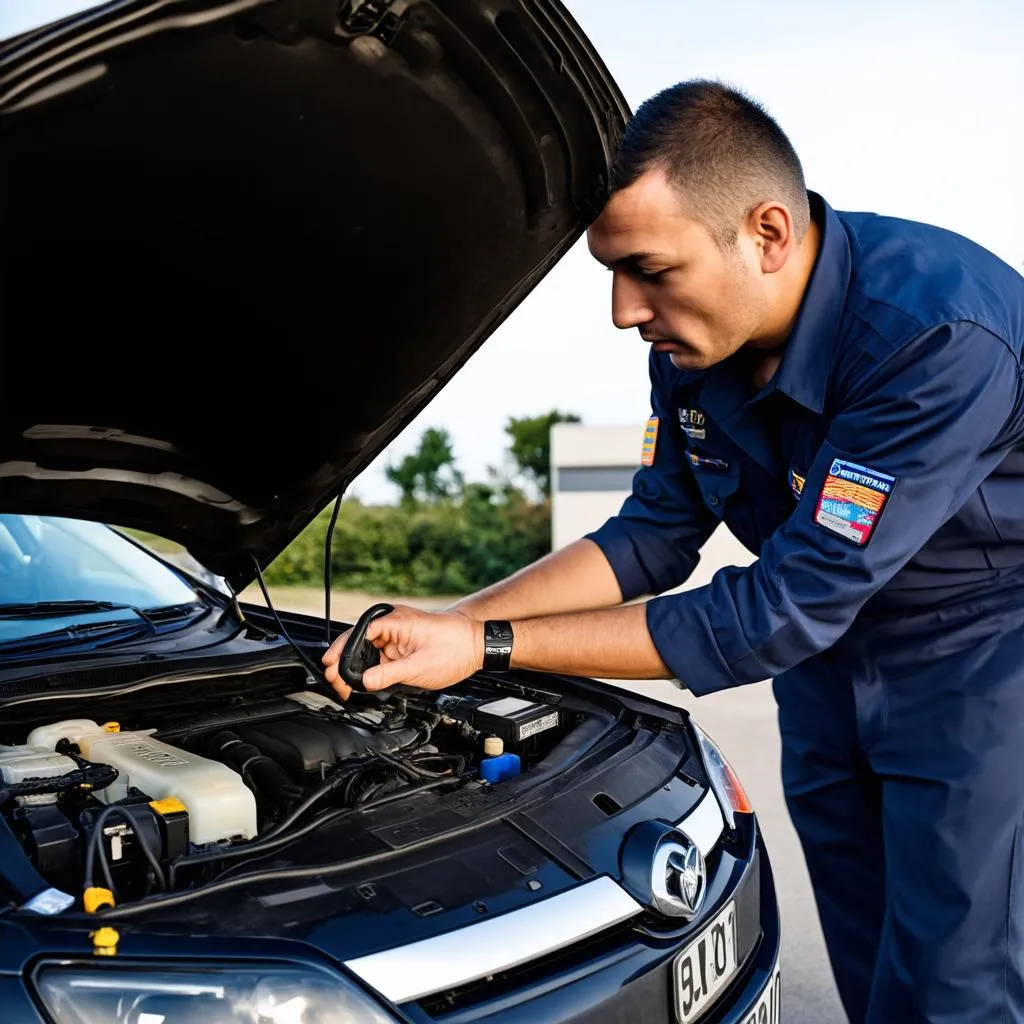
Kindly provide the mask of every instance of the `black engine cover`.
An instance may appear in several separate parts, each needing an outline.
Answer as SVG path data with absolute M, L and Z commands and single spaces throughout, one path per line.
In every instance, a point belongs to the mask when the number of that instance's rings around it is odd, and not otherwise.
M 344 722 L 327 720 L 312 714 L 299 714 L 281 720 L 236 729 L 241 737 L 294 773 L 319 773 L 322 766 L 330 767 L 340 760 L 362 757 L 377 752 L 394 753 L 414 743 L 419 732 L 415 727 L 385 732 L 377 732 Z

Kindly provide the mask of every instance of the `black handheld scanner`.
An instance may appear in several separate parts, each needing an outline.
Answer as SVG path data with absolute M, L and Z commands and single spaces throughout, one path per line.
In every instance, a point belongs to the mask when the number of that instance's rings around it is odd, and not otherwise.
M 363 675 L 366 670 L 380 663 L 380 652 L 366 637 L 366 632 L 371 622 L 392 612 L 395 607 L 386 603 L 378 603 L 367 609 L 360 617 L 353 627 L 341 655 L 339 662 L 339 672 L 343 680 L 354 690 L 364 692 Z

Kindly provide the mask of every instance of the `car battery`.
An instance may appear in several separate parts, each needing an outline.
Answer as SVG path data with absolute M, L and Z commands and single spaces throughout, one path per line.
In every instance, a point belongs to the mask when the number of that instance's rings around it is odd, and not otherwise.
M 455 698 L 445 703 L 441 710 L 449 716 L 468 723 L 479 732 L 501 738 L 506 747 L 515 748 L 527 740 L 558 727 L 560 723 L 560 713 L 557 707 L 547 704 L 534 702 L 518 697 L 496 698 Z

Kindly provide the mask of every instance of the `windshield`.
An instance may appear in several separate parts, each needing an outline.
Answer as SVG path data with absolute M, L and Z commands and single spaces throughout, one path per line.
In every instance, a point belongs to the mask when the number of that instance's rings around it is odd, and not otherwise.
M 192 603 L 201 599 L 180 576 L 104 524 L 46 516 L 0 514 L 0 605 L 77 601 L 105 602 L 148 610 Z

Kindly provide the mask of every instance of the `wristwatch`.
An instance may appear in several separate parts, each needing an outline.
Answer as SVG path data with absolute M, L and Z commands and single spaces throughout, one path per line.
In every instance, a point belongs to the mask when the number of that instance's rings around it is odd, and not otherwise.
M 509 671 L 514 636 L 511 623 L 506 620 L 486 620 L 484 624 L 484 647 L 483 670 L 504 671 Z

